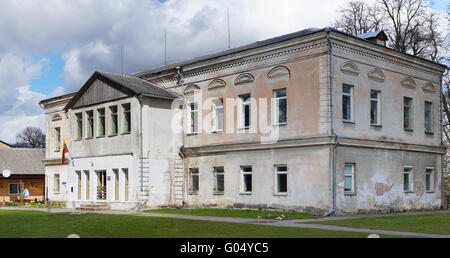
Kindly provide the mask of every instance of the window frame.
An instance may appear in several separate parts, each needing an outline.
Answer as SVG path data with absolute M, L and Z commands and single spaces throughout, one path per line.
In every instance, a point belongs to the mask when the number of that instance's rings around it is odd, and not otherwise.
M 97 134 L 99 138 L 107 136 L 106 135 L 106 109 L 104 108 L 101 108 L 97 109 L 97 117 L 98 117 L 97 121 L 98 125 L 97 127 L 98 129 Z M 101 129 L 103 125 L 103 132 Z M 103 115 L 102 113 L 103 111 Z
M 355 178 L 356 172 L 356 164 L 354 163 L 345 163 L 344 166 L 344 174 L 343 172 L 344 178 L 344 194 L 349 195 L 355 195 L 356 193 L 356 182 Z M 351 178 L 351 188 L 350 190 L 346 190 L 345 187 L 345 178 L 350 176 Z M 351 172 L 346 172 L 346 168 L 347 166 L 351 166 L 352 170 Z
M 249 93 L 245 94 L 239 95 L 239 120 L 238 127 L 239 125 L 239 130 L 246 130 L 250 129 L 252 125 L 251 116 L 252 109 L 251 100 L 251 94 Z M 248 127 L 246 124 L 246 118 L 245 114 L 247 105 L 249 110 L 248 123 Z
M 414 191 L 414 168 L 410 166 L 405 166 L 403 170 L 403 189 L 404 193 L 413 193 Z M 406 189 L 405 182 L 405 175 L 408 174 L 408 189 Z
M 434 193 L 435 191 L 435 169 L 432 167 L 427 167 L 425 173 L 425 189 L 427 193 Z M 428 190 L 428 175 L 429 177 L 429 184 L 430 188 Z
M 243 195 L 252 195 L 253 193 L 253 167 L 251 166 L 241 166 L 240 169 L 241 175 L 241 179 L 240 194 Z M 251 177 L 251 182 L 250 187 L 251 185 L 251 191 L 246 190 L 245 183 L 245 177 L 246 175 L 250 175 Z M 249 168 L 251 171 L 249 172 L 244 170 Z
M 287 88 L 282 88 L 284 89 L 278 89 L 273 91 L 273 95 L 272 112 L 272 117 L 273 125 L 276 126 L 280 126 L 287 125 L 288 123 L 288 112 L 287 107 L 288 109 L 287 100 Z M 285 100 L 285 113 L 286 111 L 285 117 L 286 121 L 284 122 L 280 122 L 280 104 L 279 104 L 281 100 Z M 277 97 L 277 93 L 282 91 L 286 92 L 285 93 L 285 96 L 279 97 Z
M 370 115 L 371 125 L 374 126 L 381 126 L 382 124 L 381 105 L 381 92 L 376 90 L 371 90 L 370 95 Z M 376 122 L 375 124 L 372 120 L 372 113 L 373 109 L 372 103 L 375 102 L 376 102 L 376 112 L 377 114 L 376 118 Z M 373 94 L 377 94 L 377 98 L 373 98 L 372 95 Z
M 274 165 L 275 177 L 275 195 L 280 196 L 287 196 L 288 194 L 289 189 L 288 184 L 288 165 L 286 164 L 280 164 L 278 165 Z M 285 192 L 281 192 L 280 189 L 280 180 L 279 175 L 286 175 L 286 190 Z M 284 171 L 280 171 L 279 169 L 281 168 L 286 168 L 286 170 Z
M 219 195 L 223 195 L 225 192 L 225 169 L 223 166 L 213 167 L 214 185 L 214 189 L 213 187 L 214 194 Z M 219 189 L 219 179 L 218 181 L 219 176 L 222 176 L 223 178 L 223 189 L 221 192 Z M 223 171 L 218 171 L 220 169 Z
M 199 107 L 197 102 L 193 102 L 189 104 L 189 134 L 193 134 L 192 135 L 200 133 L 199 132 Z
M 196 195 L 199 193 L 200 187 L 200 183 L 199 168 L 190 168 L 189 171 L 189 195 Z M 197 188 L 195 191 L 194 188 L 194 177 L 197 177 Z
M 59 194 L 61 190 L 61 179 L 60 174 L 54 174 L 53 177 L 53 193 L 55 194 Z
M 347 84 L 343 84 L 342 93 L 342 118 L 343 122 L 348 123 L 354 123 L 354 91 L 355 87 L 352 85 Z M 349 97 L 350 99 L 350 117 L 349 119 L 345 119 L 344 116 L 344 110 L 346 107 L 344 104 L 344 99 L 345 97 Z M 347 87 L 351 90 L 351 93 L 347 93 L 343 90 Z
M 92 110 L 90 110 L 85 112 L 86 114 L 87 125 L 86 130 L 86 139 L 93 139 L 95 136 L 95 126 L 94 111 Z
M 213 107 L 214 113 L 213 111 L 214 121 L 214 128 L 213 132 L 215 133 L 219 133 L 224 131 L 224 108 L 224 102 L 222 98 L 218 98 L 213 101 Z M 220 111 L 222 115 L 222 119 L 221 128 L 219 128 L 220 122 L 219 118 L 218 120 L 219 113 Z M 217 105 L 220 100 L 221 105 Z
M 54 128 L 55 136 L 55 146 L 56 144 L 55 152 L 60 152 L 61 150 L 61 127 L 56 127 Z
M 111 121 L 109 129 L 110 129 L 109 136 L 117 136 L 119 132 L 119 123 L 118 110 L 118 106 L 116 105 L 114 105 L 109 107 L 110 114 L 109 118 L 110 116 Z M 114 125 L 115 127 L 115 133 L 114 130 Z M 115 117 L 115 122 L 114 120 Z
M 413 131 L 413 115 L 412 117 L 413 111 L 413 98 L 408 97 L 404 97 L 403 100 L 403 123 L 404 131 Z M 406 114 L 408 114 L 408 119 L 409 123 L 408 128 L 405 124 L 406 120 Z M 409 102 L 409 103 L 410 104 L 406 105 L 406 100 L 410 101 Z M 406 109 L 407 105 L 409 109 L 408 108 L 408 113 L 406 113 Z
M 123 122 L 122 134 L 130 134 L 132 130 L 132 126 L 131 109 L 131 103 L 124 103 L 126 104 L 122 104 Z M 127 121 L 128 123 L 128 129 L 127 126 Z
M 434 127 L 433 122 L 433 118 L 432 120 L 433 114 L 433 103 L 428 101 L 425 101 L 424 108 L 424 125 L 425 133 L 429 134 L 433 134 Z M 428 117 L 428 122 L 427 119 L 427 112 L 429 112 Z M 429 110 L 427 110 L 427 105 L 429 105 Z M 427 123 L 429 126 L 429 128 L 427 128 Z
M 8 186 L 8 194 L 11 195 L 20 195 L 21 193 L 21 187 L 20 183 L 9 183 Z M 16 185 L 17 187 L 18 192 L 16 193 L 11 193 L 11 185 Z
M 76 135 L 75 137 L 77 141 L 81 141 L 83 138 L 83 133 L 84 135 L 83 128 L 83 113 L 81 112 L 75 114 L 76 122 L 76 132 L 75 130 Z

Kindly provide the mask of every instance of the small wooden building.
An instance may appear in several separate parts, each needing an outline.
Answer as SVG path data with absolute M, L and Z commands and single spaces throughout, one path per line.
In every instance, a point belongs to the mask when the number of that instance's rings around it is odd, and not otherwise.
M 5 148 L 0 148 L 0 203 L 4 203 L 7 201 L 20 201 L 22 196 L 22 200 L 33 201 L 37 198 L 38 199 L 44 200 L 45 196 L 45 169 L 42 161 L 45 156 L 45 151 L 41 149 Z M 10 170 L 11 175 L 6 178 L 1 173 L 6 170 Z M 27 198 L 23 198 L 23 192 L 26 188 L 30 194 Z

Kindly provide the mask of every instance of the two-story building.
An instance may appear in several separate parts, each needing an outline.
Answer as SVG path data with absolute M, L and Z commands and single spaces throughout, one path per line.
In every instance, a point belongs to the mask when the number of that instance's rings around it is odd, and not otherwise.
M 85 203 L 106 202 L 113 210 L 146 206 L 155 207 L 170 205 L 229 207 L 274 208 L 326 213 L 333 213 L 437 209 L 441 206 L 442 178 L 441 83 L 445 66 L 417 57 L 397 52 L 385 46 L 386 36 L 381 32 L 358 36 L 328 29 L 310 29 L 210 55 L 130 75 L 116 75 L 96 72 L 77 94 L 41 102 L 47 108 L 47 136 L 58 127 L 52 120 L 51 102 L 59 102 L 55 111 L 67 120 L 64 130 L 70 158 L 65 171 L 69 193 L 65 199 L 78 205 Z

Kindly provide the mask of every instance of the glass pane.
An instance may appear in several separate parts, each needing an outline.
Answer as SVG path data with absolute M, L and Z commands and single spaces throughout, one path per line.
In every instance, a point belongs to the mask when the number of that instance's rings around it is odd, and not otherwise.
M 378 102 L 376 101 L 371 101 L 371 123 L 374 124 L 378 124 Z
M 372 91 L 371 94 L 371 98 L 374 99 L 378 99 L 378 97 L 379 93 L 377 92 Z
M 405 173 L 404 176 L 404 191 L 409 191 L 410 189 L 409 174 L 410 173 Z
M 251 117 L 250 105 L 245 105 L 244 110 L 244 114 L 245 112 L 244 117 L 245 118 L 244 125 L 246 127 L 250 127 L 250 115 Z
M 431 191 L 431 174 L 427 173 L 426 176 L 426 191 Z
M 281 193 L 286 193 L 287 191 L 287 174 L 279 174 L 277 175 L 278 183 L 278 192 Z
M 252 168 L 250 167 L 243 167 L 242 170 L 244 172 L 252 172 Z
M 287 96 L 286 91 L 286 89 L 281 89 L 283 90 L 279 90 L 275 91 L 275 97 L 279 98 L 280 97 L 285 97 Z
M 112 118 L 112 134 L 117 134 L 117 115 L 113 115 Z
M 131 131 L 130 128 L 131 130 L 131 123 L 130 116 L 130 112 L 126 112 L 125 115 L 125 126 L 124 131 L 127 133 Z
M 347 94 L 351 94 L 352 88 L 353 87 L 345 86 L 343 88 L 343 92 Z
M 244 177 L 244 192 L 252 192 L 252 175 L 250 174 L 245 174 Z
M 198 174 L 193 174 L 192 177 L 192 189 L 195 193 L 196 192 L 199 190 L 199 178 Z
M 278 166 L 277 169 L 277 171 L 282 172 L 286 172 L 287 170 L 287 166 Z
M 345 176 L 344 179 L 344 190 L 347 192 L 349 192 L 353 190 L 352 187 L 352 176 Z
M 411 124 L 410 123 L 410 108 L 406 106 L 405 105 L 404 112 L 404 128 L 409 129 Z
M 105 134 L 105 117 L 103 116 L 101 117 L 100 118 L 100 129 L 99 127 L 100 133 L 99 131 L 100 135 L 100 136 L 104 136 Z
M 220 192 L 224 192 L 224 175 L 222 174 L 218 174 L 217 177 L 217 191 Z
M 285 99 L 280 99 L 278 103 L 279 113 L 279 123 L 286 123 L 287 121 L 287 100 Z
M 216 112 L 216 117 L 217 121 L 216 126 L 217 127 L 216 130 L 223 130 L 223 109 L 221 108 L 222 109 L 217 109 Z
M 353 165 L 345 165 L 344 169 L 344 173 L 353 173 Z
M 351 120 L 351 97 L 349 96 L 343 96 L 343 119 L 346 120 Z

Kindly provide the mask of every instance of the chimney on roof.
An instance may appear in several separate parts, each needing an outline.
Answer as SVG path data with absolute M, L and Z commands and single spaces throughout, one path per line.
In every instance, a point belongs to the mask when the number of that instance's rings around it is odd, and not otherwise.
M 384 32 L 385 31 L 380 30 L 378 31 L 372 32 L 364 34 L 358 35 L 356 36 L 358 37 L 372 42 L 382 46 L 386 46 L 386 42 L 388 41 L 388 38 Z

